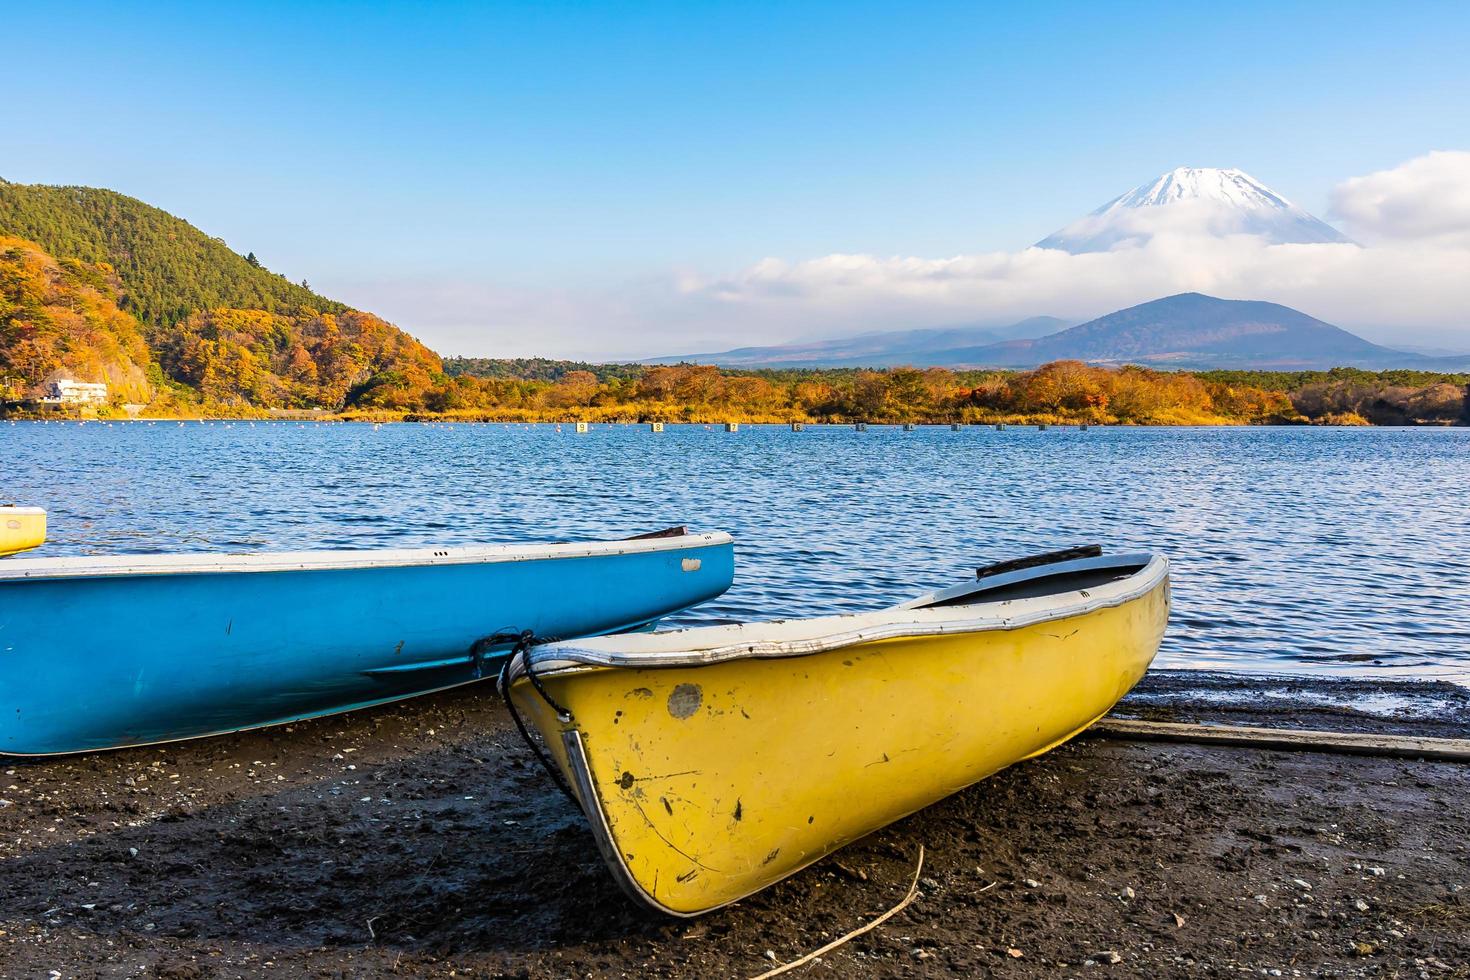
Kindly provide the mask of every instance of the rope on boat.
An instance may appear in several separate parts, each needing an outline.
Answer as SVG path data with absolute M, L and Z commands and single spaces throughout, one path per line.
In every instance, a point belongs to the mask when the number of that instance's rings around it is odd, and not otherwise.
M 532 647 L 541 643 L 552 642 L 554 638 L 537 638 L 530 629 L 519 632 L 498 633 L 476 642 L 472 651 L 476 657 L 476 670 L 478 675 L 481 654 L 477 651 L 513 641 L 514 645 L 502 664 L 497 681 L 497 689 L 521 736 L 563 795 L 580 810 L 581 804 L 562 772 L 548 756 L 540 743 L 533 737 L 521 716 L 511 696 L 511 670 L 518 659 L 524 660 L 524 673 L 535 689 L 563 722 L 571 721 L 571 713 L 552 699 L 539 680 L 527 655 Z
M 1218 744 L 1293 751 L 1312 751 L 1358 755 L 1463 762 L 1470 762 L 1470 739 L 1464 739 L 1237 726 L 1158 722 L 1106 717 L 1090 728 L 1089 734 L 1126 740 Z
M 495 647 L 513 644 L 502 666 L 500 684 L 504 684 L 506 668 L 520 655 L 526 653 L 534 646 L 559 641 L 554 637 L 538 637 L 530 630 L 518 631 L 511 630 L 494 633 L 478 640 L 470 647 L 475 679 L 482 678 L 485 655 Z M 559 720 L 564 723 L 572 721 L 572 712 L 554 700 L 542 684 L 532 667 L 529 657 L 524 657 L 524 673 L 545 702 L 554 710 Z

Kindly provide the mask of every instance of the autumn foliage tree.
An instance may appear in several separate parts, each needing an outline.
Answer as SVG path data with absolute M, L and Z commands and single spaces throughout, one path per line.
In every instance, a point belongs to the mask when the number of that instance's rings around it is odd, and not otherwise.
M 118 283 L 109 265 L 54 259 L 32 242 L 0 236 L 0 389 L 0 398 L 36 395 L 44 382 L 63 377 L 73 380 L 108 383 L 116 399 L 146 403 L 153 395 L 147 371 L 151 358 L 138 321 L 117 307 Z

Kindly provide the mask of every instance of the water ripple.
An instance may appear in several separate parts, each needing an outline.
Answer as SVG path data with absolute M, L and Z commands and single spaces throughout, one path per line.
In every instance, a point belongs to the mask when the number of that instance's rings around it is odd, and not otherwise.
M 1083 541 L 1164 552 L 1174 560 L 1176 613 L 1160 661 L 1169 667 L 1470 678 L 1470 430 L 1408 429 L 1236 429 L 948 430 L 811 426 L 800 434 L 777 427 L 745 427 L 733 434 L 697 426 L 671 426 L 660 436 L 639 427 L 598 426 L 581 436 L 549 426 L 325 425 L 0 425 L 0 497 L 50 509 L 53 555 L 385 547 L 613 537 L 680 523 L 732 531 L 740 551 L 736 585 L 726 596 L 682 617 L 689 623 L 858 611 L 954 582 L 983 562 Z

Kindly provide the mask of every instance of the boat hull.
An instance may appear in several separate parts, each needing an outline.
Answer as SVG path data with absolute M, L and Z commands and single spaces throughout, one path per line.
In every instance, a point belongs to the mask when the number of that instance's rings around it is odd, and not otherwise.
M 884 638 L 787 656 L 769 650 L 692 666 L 549 668 L 537 678 L 561 715 L 523 677 L 510 684 L 515 706 L 540 730 L 593 826 L 605 859 L 628 892 L 649 908 L 676 915 L 697 915 L 755 892 L 873 831 L 1014 763 L 1065 742 L 1106 713 L 1143 675 L 1158 649 L 1169 611 L 1167 571 L 1140 593 L 1115 604 L 1008 628 L 1004 619 L 983 629 Z
M 42 508 L 26 507 L 0 506 L 0 558 L 37 548 L 45 542 L 47 530 L 46 513 Z
M 67 575 L 56 568 L 72 560 L 15 560 L 0 569 L 0 755 L 45 755 L 157 743 L 289 722 L 386 702 L 473 681 L 509 644 L 473 652 L 477 642 L 491 635 L 529 630 L 539 637 L 575 637 L 634 629 L 725 592 L 733 578 L 733 547 L 727 535 L 710 534 L 578 548 L 554 545 L 495 551 L 483 561 L 448 549 L 409 563 L 363 561 L 352 567 L 314 567 L 311 560 L 284 560 L 242 571 L 228 558 L 214 571 L 167 570 L 146 562 L 108 574 Z

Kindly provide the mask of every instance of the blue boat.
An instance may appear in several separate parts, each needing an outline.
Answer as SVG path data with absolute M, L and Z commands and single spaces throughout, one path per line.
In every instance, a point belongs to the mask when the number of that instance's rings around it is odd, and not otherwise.
M 517 634 L 569 638 L 635 630 L 725 592 L 733 580 L 733 544 L 728 534 L 675 532 L 614 542 L 517 545 L 411 550 L 8 559 L 0 562 L 0 755 L 47 755 L 151 744 L 286 723 L 405 698 L 470 682 L 494 673 L 486 664 L 509 651 Z

